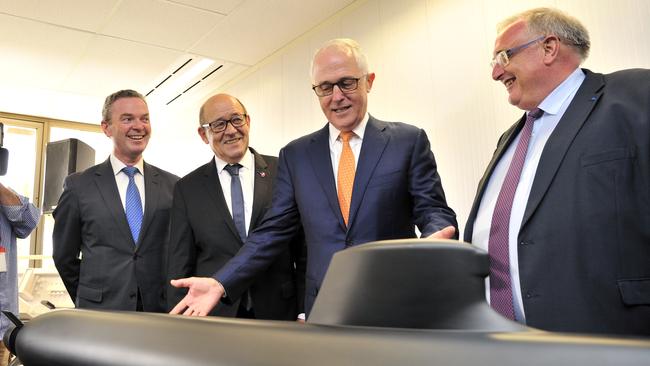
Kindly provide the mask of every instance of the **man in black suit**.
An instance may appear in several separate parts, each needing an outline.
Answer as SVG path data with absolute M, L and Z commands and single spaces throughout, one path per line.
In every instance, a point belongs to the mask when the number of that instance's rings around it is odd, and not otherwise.
M 510 103 L 528 112 L 501 137 L 491 162 L 479 184 L 477 195 L 465 231 L 465 240 L 490 251 L 491 265 L 488 295 L 493 306 L 503 314 L 533 327 L 555 331 L 650 335 L 650 70 L 634 69 L 604 75 L 578 68 L 588 54 L 590 43 L 586 29 L 575 19 L 554 9 L 541 8 L 527 11 L 509 18 L 501 24 L 495 44 L 492 77 L 506 86 Z
M 270 204 L 278 158 L 259 154 L 248 146 L 249 139 L 250 119 L 245 107 L 238 99 L 226 94 L 218 94 L 208 99 L 200 109 L 198 133 L 202 140 L 212 148 L 215 157 L 180 180 L 175 187 L 172 212 L 171 237 L 168 255 L 168 279 L 196 276 L 210 276 L 230 259 L 235 256 L 245 241 L 248 232 L 253 230 L 260 223 Z M 298 237 L 288 243 L 277 259 L 263 272 L 257 276 L 240 300 L 213 309 L 209 315 L 250 318 L 284 320 L 296 320 L 301 311 L 304 297 L 304 259 L 302 248 L 303 241 Z M 184 297 L 188 290 L 170 286 L 168 288 L 168 304 L 170 309 Z M 230 170 L 234 167 L 239 168 L 234 182 Z M 232 183 L 239 184 L 241 191 L 232 191 Z M 237 205 L 241 205 L 242 215 L 237 217 Z M 240 193 L 243 200 L 238 202 L 236 196 Z
M 55 221 L 53 233 L 53 256 L 55 264 L 72 299 L 78 308 L 158 312 L 165 311 L 165 281 L 164 250 L 168 236 L 170 211 L 173 187 L 178 177 L 143 161 L 142 154 L 146 147 L 151 133 L 148 106 L 142 95 L 132 90 L 121 90 L 107 97 L 104 105 L 101 126 L 105 135 L 113 140 L 113 152 L 107 160 L 82 172 L 67 176 L 64 185 L 64 191 L 53 214 Z

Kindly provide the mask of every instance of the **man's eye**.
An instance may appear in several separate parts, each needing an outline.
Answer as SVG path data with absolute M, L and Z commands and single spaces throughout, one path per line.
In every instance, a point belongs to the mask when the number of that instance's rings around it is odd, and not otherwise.
M 350 79 L 344 79 L 340 81 L 340 84 L 344 87 L 352 87 L 354 85 L 355 81 L 356 80 Z
M 333 88 L 333 84 L 325 83 L 323 84 L 321 84 L 320 87 L 322 90 L 331 90 Z

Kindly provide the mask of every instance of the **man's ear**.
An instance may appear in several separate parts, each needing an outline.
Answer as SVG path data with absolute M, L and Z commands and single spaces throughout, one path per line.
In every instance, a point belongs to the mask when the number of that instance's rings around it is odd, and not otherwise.
M 543 44 L 542 45 L 544 53 L 544 62 L 547 66 L 551 64 L 557 59 L 561 45 L 560 39 L 556 36 L 552 35 L 543 40 Z
M 368 92 L 370 91 L 375 78 L 375 73 L 368 73 L 366 77 L 366 81 L 367 83 L 366 88 Z
M 206 128 L 199 126 L 197 130 L 198 133 L 201 138 L 204 142 L 205 144 L 209 144 L 210 143 L 208 138 Z
M 112 137 L 112 133 L 109 128 L 109 123 L 105 121 L 102 121 L 101 124 L 101 128 L 104 133 L 107 137 Z

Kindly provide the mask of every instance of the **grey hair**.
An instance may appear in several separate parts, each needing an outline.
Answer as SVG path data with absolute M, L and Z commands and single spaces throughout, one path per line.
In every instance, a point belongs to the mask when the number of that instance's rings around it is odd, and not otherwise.
M 590 41 L 588 31 L 578 19 L 567 14 L 557 9 L 541 7 L 522 12 L 507 18 L 497 25 L 497 30 L 500 34 L 506 27 L 519 20 L 524 20 L 530 33 L 540 35 L 554 35 L 560 38 L 560 41 L 574 48 L 578 52 L 583 62 L 588 57 L 590 48 Z
M 336 38 L 338 39 L 333 39 L 326 42 L 315 52 L 310 65 L 310 74 L 313 81 L 314 76 L 313 72 L 314 66 L 314 58 L 322 51 L 328 48 L 335 48 L 353 56 L 357 65 L 363 74 L 367 74 L 369 69 L 366 55 L 362 51 L 359 43 L 354 40 L 347 38 Z
M 111 115 L 111 110 L 112 106 L 118 99 L 127 98 L 138 98 L 142 100 L 146 105 L 146 101 L 144 96 L 138 92 L 130 89 L 118 91 L 106 97 L 103 107 L 102 112 L 102 122 L 109 123 L 110 125 Z

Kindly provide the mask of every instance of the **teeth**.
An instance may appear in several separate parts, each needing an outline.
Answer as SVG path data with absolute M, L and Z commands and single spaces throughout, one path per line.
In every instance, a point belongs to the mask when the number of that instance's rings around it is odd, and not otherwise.
M 144 136 L 139 135 L 136 135 L 132 136 L 127 136 L 131 139 L 138 140 L 140 140 L 144 138 Z
M 504 85 L 507 87 L 508 87 L 514 83 L 514 79 L 509 79 L 505 81 Z

